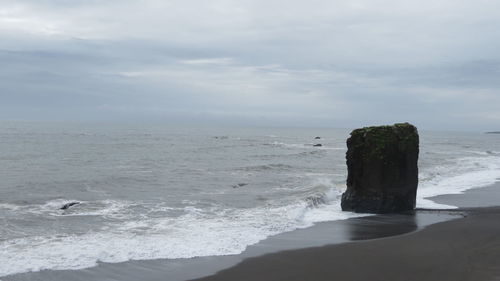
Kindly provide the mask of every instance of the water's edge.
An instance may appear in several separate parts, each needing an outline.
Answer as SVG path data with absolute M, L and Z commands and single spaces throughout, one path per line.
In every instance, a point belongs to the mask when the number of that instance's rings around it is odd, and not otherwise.
M 243 253 L 236 255 L 199 257 L 187 259 L 165 259 L 134 261 L 129 261 L 121 263 L 100 263 L 96 267 L 79 270 L 46 270 L 38 272 L 17 274 L 3 277 L 2 281 L 39 280 L 82 280 L 95 281 L 104 279 L 125 281 L 140 280 L 159 280 L 182 281 L 211 275 L 221 270 L 234 266 L 245 259 L 275 252 L 359 241 L 364 241 L 368 239 L 380 239 L 409 234 L 421 230 L 430 225 L 443 222 L 461 217 L 460 212 L 443 210 L 438 212 L 417 211 L 415 215 L 374 215 L 337 221 L 321 222 L 309 227 L 275 235 L 248 247 Z M 477 198 L 499 198 L 494 194 L 500 194 L 500 182 L 489 186 L 470 189 L 461 194 L 441 195 L 430 198 L 437 203 L 452 204 L 458 207 L 472 207 L 493 206 L 490 204 L 481 205 Z
M 433 216 L 420 213 L 413 219 L 381 216 L 361 218 L 359 214 L 340 211 L 340 197 L 345 188 L 345 146 L 346 130 L 245 129 L 231 130 L 209 128 L 205 131 L 194 128 L 78 126 L 63 127 L 54 125 L 42 127 L 25 124 L 6 124 L 0 135 L 0 163 L 5 169 L 1 170 L 0 199 L 0 219 L 4 224 L 0 231 L 0 280 L 25 280 L 31 276 L 38 280 L 59 280 L 67 271 L 71 279 L 90 280 L 123 280 L 125 274 L 156 272 L 164 278 L 193 272 L 197 274 L 212 261 L 241 259 L 250 254 L 259 255 L 265 252 L 394 235 L 414 231 L 424 225 L 425 217 Z M 477 134 L 431 132 L 422 133 L 417 208 L 440 209 L 456 208 L 452 201 L 430 200 L 436 195 L 461 193 L 468 189 L 492 184 L 500 176 L 500 148 L 495 139 Z M 373 230 L 382 221 L 391 226 L 389 231 Z M 60 207 L 75 200 L 81 202 L 65 211 Z M 322 147 L 314 148 L 315 136 L 321 136 Z M 469 201 L 488 202 L 492 197 L 483 196 Z M 27 277 L 11 279 L 16 274 Z

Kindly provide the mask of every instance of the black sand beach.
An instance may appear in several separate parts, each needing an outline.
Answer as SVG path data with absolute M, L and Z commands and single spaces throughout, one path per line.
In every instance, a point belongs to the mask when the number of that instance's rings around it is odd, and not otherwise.
M 248 259 L 234 267 L 220 272 L 216 275 L 200 279 L 197 281 L 248 280 L 298 280 L 302 281 L 341 280 L 489 280 L 500 280 L 500 207 L 484 207 L 482 208 L 464 208 L 456 210 L 465 214 L 463 218 L 435 224 L 420 231 L 393 237 L 297 250 L 285 251 Z M 491 198 L 484 204 L 491 203 L 492 198 L 499 199 L 500 183 L 487 188 L 471 191 L 472 196 L 462 195 L 446 197 L 446 202 L 469 206 L 481 203 L 485 197 Z

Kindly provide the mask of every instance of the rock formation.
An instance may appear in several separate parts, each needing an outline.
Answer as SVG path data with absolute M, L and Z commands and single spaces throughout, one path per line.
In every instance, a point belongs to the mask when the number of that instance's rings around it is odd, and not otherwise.
M 63 210 L 69 209 L 71 207 L 75 205 L 80 204 L 80 202 L 75 202 L 77 201 L 73 202 L 72 202 L 64 204 L 60 209 Z
M 352 131 L 347 143 L 348 150 L 346 154 L 348 171 L 347 190 L 342 194 L 341 210 L 368 213 L 388 213 L 408 211 L 415 209 L 416 194 L 418 182 L 418 169 L 417 165 L 419 149 L 419 137 L 416 127 L 408 123 L 401 123 L 390 126 L 382 126 L 368 127 Z
M 234 185 L 231 187 L 236 188 L 243 187 L 248 185 L 248 183 L 239 183 Z

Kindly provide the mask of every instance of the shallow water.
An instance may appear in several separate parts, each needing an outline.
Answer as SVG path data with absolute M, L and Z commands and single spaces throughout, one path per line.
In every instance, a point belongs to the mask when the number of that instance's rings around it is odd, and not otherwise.
M 109 262 L 166 258 L 172 259 L 241 253 L 245 248 L 273 235 L 309 226 L 317 222 L 338 220 L 356 216 L 339 210 L 340 196 L 346 185 L 345 142 L 350 130 L 332 129 L 236 128 L 202 128 L 153 125 L 114 125 L 4 122 L 0 124 L 0 204 L 0 216 L 3 226 L 0 230 L 0 276 L 44 269 L 75 269 L 95 266 L 98 261 Z M 421 132 L 421 144 L 418 207 L 448 208 L 424 198 L 437 195 L 458 193 L 470 188 L 492 184 L 500 175 L 500 145 L 499 136 L 475 133 Z M 58 209 L 72 200 L 80 203 L 66 210 Z M 320 142 L 323 147 L 313 147 Z

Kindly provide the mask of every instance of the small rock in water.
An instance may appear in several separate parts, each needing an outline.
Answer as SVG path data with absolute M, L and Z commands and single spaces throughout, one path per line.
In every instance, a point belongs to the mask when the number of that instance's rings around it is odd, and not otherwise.
M 317 147 L 322 147 L 322 144 L 315 144 L 312 146 Z
M 237 184 L 232 186 L 233 188 L 237 188 L 242 187 L 248 185 L 248 183 L 239 183 Z
M 78 202 L 74 201 L 76 202 L 71 202 L 63 205 L 60 209 L 63 210 L 65 210 L 71 207 L 72 206 L 79 204 L 81 203 L 79 202 Z
M 316 135 L 315 139 L 321 139 L 321 137 L 317 136 Z

